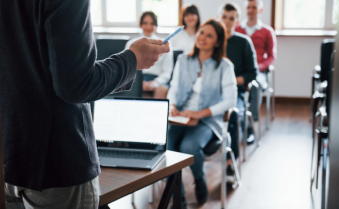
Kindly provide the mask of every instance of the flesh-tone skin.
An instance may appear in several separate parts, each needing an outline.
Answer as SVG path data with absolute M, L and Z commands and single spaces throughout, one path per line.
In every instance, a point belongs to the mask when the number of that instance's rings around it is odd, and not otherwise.
M 263 12 L 263 8 L 259 8 L 259 2 L 257 1 L 247 1 L 246 6 L 246 11 L 248 22 L 247 20 L 247 25 L 251 27 L 257 24 L 257 21 L 259 17 L 259 15 Z
M 218 40 L 216 31 L 215 30 L 212 25 L 205 25 L 198 31 L 196 41 L 196 46 L 200 51 L 198 57 L 200 65 L 201 67 L 203 62 L 204 61 L 208 59 L 212 56 L 214 48 L 218 46 L 217 40 Z M 171 105 L 170 112 L 171 116 L 179 116 L 188 117 L 194 119 L 200 119 L 206 117 L 210 117 L 212 114 L 209 108 L 199 111 L 192 111 L 188 110 L 180 112 L 177 109 L 175 105 Z M 202 71 L 200 71 L 199 78 L 202 74 Z
M 239 25 L 239 20 L 237 11 L 233 10 L 234 11 L 230 11 L 222 10 L 224 11 L 222 16 L 221 18 L 222 22 L 226 25 L 227 31 L 227 36 L 228 38 L 232 37 L 233 34 L 236 26 Z M 244 79 L 242 76 L 238 76 L 237 78 L 236 76 L 237 85 L 244 85 Z
M 195 35 L 196 31 L 196 25 L 198 21 L 198 15 L 194 14 L 190 14 L 190 13 L 186 15 L 185 14 L 184 21 L 186 25 L 185 29 L 189 36 L 191 36 Z

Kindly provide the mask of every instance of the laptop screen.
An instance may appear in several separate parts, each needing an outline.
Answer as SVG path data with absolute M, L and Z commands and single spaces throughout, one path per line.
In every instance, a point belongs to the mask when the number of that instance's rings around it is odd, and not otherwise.
M 103 99 L 99 100 L 94 103 L 94 111 L 93 115 L 95 136 L 99 146 L 130 148 L 137 148 L 148 149 L 165 150 L 167 137 L 168 115 L 168 100 L 138 99 L 118 98 L 113 99 Z

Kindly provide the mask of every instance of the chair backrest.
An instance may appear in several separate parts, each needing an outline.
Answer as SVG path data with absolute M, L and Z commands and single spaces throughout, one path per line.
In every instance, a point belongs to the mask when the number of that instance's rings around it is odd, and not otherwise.
M 329 79 L 328 78 L 329 73 L 332 69 L 332 56 L 334 49 L 334 47 L 335 39 L 324 39 L 321 45 L 321 54 L 320 65 L 321 69 L 320 74 L 320 78 L 321 82 L 322 82 Z
M 125 48 L 126 44 L 130 39 L 130 37 L 128 36 L 107 35 L 106 35 L 99 35 L 96 40 L 97 54 L 97 59 L 100 60 L 107 58 L 112 55 L 118 53 L 122 52 Z
M 249 101 L 250 105 L 249 110 L 252 114 L 254 122 L 259 120 L 259 113 L 258 109 L 260 108 L 260 103 L 261 97 L 260 99 L 261 94 L 260 93 L 261 89 L 257 81 L 255 80 L 254 80 L 248 84 L 248 87 L 250 92 L 250 96 Z
M 326 110 L 328 118 L 328 121 L 330 121 L 330 111 L 331 105 L 330 107 L 331 102 L 332 92 L 332 78 L 334 68 L 332 68 L 333 70 L 330 70 L 328 73 L 328 84 L 326 90 Z M 331 62 L 331 66 L 333 66 L 333 60 L 336 52 L 333 52 L 332 55 Z
M 174 50 L 173 53 L 173 68 L 174 68 L 177 61 L 178 56 L 184 52 L 181 50 Z M 171 79 L 169 80 L 172 80 L 173 72 L 172 70 Z

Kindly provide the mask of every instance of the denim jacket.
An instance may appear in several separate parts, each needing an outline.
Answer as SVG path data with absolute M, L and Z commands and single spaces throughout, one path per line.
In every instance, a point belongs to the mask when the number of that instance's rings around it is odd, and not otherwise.
M 225 58 L 222 59 L 220 64 L 216 69 L 217 62 L 211 58 L 210 58 L 202 63 L 202 87 L 200 95 L 199 107 L 199 111 L 208 108 L 213 112 L 211 117 L 202 118 L 201 121 L 211 128 L 218 138 L 222 139 L 223 114 L 229 109 L 236 106 L 237 92 L 236 80 L 235 77 L 233 64 Z M 192 93 L 193 86 L 200 73 L 200 65 L 197 57 L 191 58 L 187 55 L 180 55 L 175 66 L 173 77 L 167 97 L 170 101 L 170 103 L 175 105 L 180 112 Z

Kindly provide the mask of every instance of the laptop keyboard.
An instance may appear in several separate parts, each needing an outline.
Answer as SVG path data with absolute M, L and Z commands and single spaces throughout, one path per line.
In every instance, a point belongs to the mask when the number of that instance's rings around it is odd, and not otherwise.
M 98 155 L 101 157 L 121 158 L 128 159 L 132 159 L 147 160 L 151 160 L 158 154 L 153 152 L 151 153 L 147 152 L 129 151 L 111 150 L 98 150 Z

